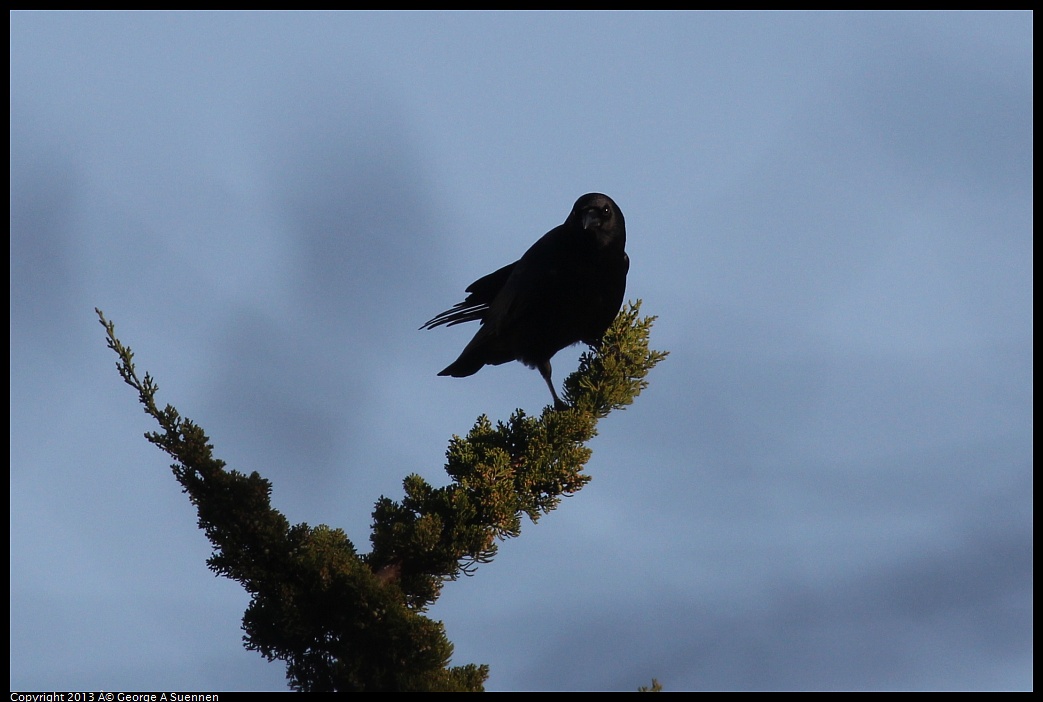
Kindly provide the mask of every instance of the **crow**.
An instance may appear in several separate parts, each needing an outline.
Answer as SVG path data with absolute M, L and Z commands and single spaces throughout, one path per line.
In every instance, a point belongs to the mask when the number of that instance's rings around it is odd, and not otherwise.
M 456 360 L 437 375 L 461 377 L 471 376 L 485 365 L 499 365 L 515 360 L 539 371 L 549 387 L 557 410 L 567 407 L 557 396 L 551 377 L 551 359 L 558 351 L 581 341 L 596 347 L 622 305 L 629 267 L 623 214 L 612 199 L 598 192 L 580 196 L 564 223 L 547 232 L 518 260 L 475 281 L 466 288 L 467 298 L 423 324 L 421 330 L 478 320 L 481 326 Z

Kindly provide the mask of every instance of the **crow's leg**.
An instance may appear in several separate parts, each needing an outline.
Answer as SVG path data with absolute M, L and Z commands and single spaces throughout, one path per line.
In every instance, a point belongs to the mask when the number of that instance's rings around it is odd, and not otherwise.
M 560 411 L 568 408 L 568 405 L 559 398 L 554 387 L 551 377 L 552 370 L 549 359 L 539 363 L 536 366 L 544 380 L 545 380 L 554 400 L 555 409 Z

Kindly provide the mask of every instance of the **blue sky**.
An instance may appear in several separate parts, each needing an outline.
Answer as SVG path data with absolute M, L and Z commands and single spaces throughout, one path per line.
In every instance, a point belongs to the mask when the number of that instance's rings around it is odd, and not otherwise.
M 436 377 L 473 334 L 467 327 L 418 332 L 422 322 L 459 300 L 469 282 L 515 259 L 590 190 L 612 195 L 626 216 L 631 267 L 626 294 L 657 316 L 652 346 L 671 351 L 636 404 L 602 422 L 588 469 L 593 483 L 510 543 L 473 577 L 449 584 L 431 614 L 444 622 L 458 663 L 489 663 L 489 690 L 632 690 L 656 677 L 669 689 L 1032 689 L 1033 240 L 1033 19 L 1030 13 L 16 13 L 11 18 L 11 689 L 285 689 L 284 670 L 240 646 L 244 591 L 205 569 L 209 547 L 162 454 L 140 436 L 152 428 L 117 373 L 92 309 L 100 306 L 160 385 L 160 398 L 203 425 L 229 466 L 272 479 L 274 504 L 292 520 L 341 527 L 365 551 L 373 502 L 382 494 L 397 498 L 410 471 L 442 484 L 445 443 L 484 413 L 502 419 L 518 407 L 537 413 L 550 398 L 538 374 L 515 363 L 462 380 Z M 557 382 L 575 367 L 578 347 L 554 357 Z

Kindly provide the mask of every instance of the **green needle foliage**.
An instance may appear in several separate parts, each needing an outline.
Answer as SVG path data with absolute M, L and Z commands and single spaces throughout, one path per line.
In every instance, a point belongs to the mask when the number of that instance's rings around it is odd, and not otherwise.
M 372 551 L 361 555 L 343 531 L 326 526 L 292 525 L 270 504 L 271 483 L 255 472 L 248 475 L 225 468 L 203 430 L 168 404 L 161 410 L 156 401 L 158 387 L 150 375 L 138 377 L 131 350 L 116 337 L 113 325 L 96 309 L 124 381 L 136 390 L 144 409 L 160 427 L 144 436 L 174 459 L 173 473 L 198 511 L 199 524 L 214 547 L 207 565 L 216 573 L 241 583 L 252 597 L 243 619 L 244 645 L 269 659 L 286 661 L 289 686 L 301 691 L 481 691 L 489 672 L 486 665 L 449 666 L 453 650 L 441 623 L 423 615 L 446 583 L 494 558 L 499 540 L 519 535 L 523 514 L 534 522 L 591 480 L 581 470 L 592 453 L 584 444 L 596 434 L 596 422 L 614 409 L 626 407 L 647 385 L 644 377 L 666 354 L 647 347 L 653 317 L 638 318 L 640 301 L 625 306 L 599 346 L 583 354 L 579 369 L 564 381 L 568 410 L 545 408 L 538 418 L 517 410 L 505 424 L 481 416 L 465 438 L 453 436 L 446 454 L 450 485 L 435 488 L 418 475 L 406 476 L 402 502 L 380 497 L 373 512 Z

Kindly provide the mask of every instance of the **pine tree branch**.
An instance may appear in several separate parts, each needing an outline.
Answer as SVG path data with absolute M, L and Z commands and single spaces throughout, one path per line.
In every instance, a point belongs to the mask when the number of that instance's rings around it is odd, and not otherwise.
M 373 512 L 372 552 L 361 557 L 343 531 L 325 526 L 292 525 L 270 504 L 271 483 L 255 472 L 248 475 L 226 469 L 203 430 L 169 404 L 160 410 L 155 400 L 158 388 L 151 376 L 138 377 L 131 352 L 115 335 L 114 326 L 96 309 L 123 380 L 136 390 L 144 411 L 157 422 L 161 431 L 145 433 L 146 438 L 173 458 L 172 471 L 198 512 L 199 524 L 214 547 L 207 565 L 217 573 L 240 582 L 252 597 L 243 619 L 245 645 L 272 660 L 285 660 L 290 685 L 297 690 L 481 690 L 489 671 L 485 665 L 448 666 L 452 649 L 441 624 L 421 614 L 436 599 L 444 582 L 469 573 L 495 556 L 498 540 L 519 535 L 523 515 L 535 521 L 591 480 L 581 472 L 591 453 L 584 443 L 595 435 L 596 422 L 614 409 L 626 407 L 646 385 L 646 373 L 667 354 L 648 349 L 648 334 L 653 318 L 637 318 L 640 301 L 624 308 L 598 348 L 583 354 L 579 370 L 564 381 L 570 408 L 559 412 L 547 407 L 537 419 L 519 410 L 504 424 L 481 416 L 466 438 L 454 437 L 448 449 L 446 468 L 452 484 L 437 489 L 416 475 L 406 477 L 402 502 L 380 497 Z

